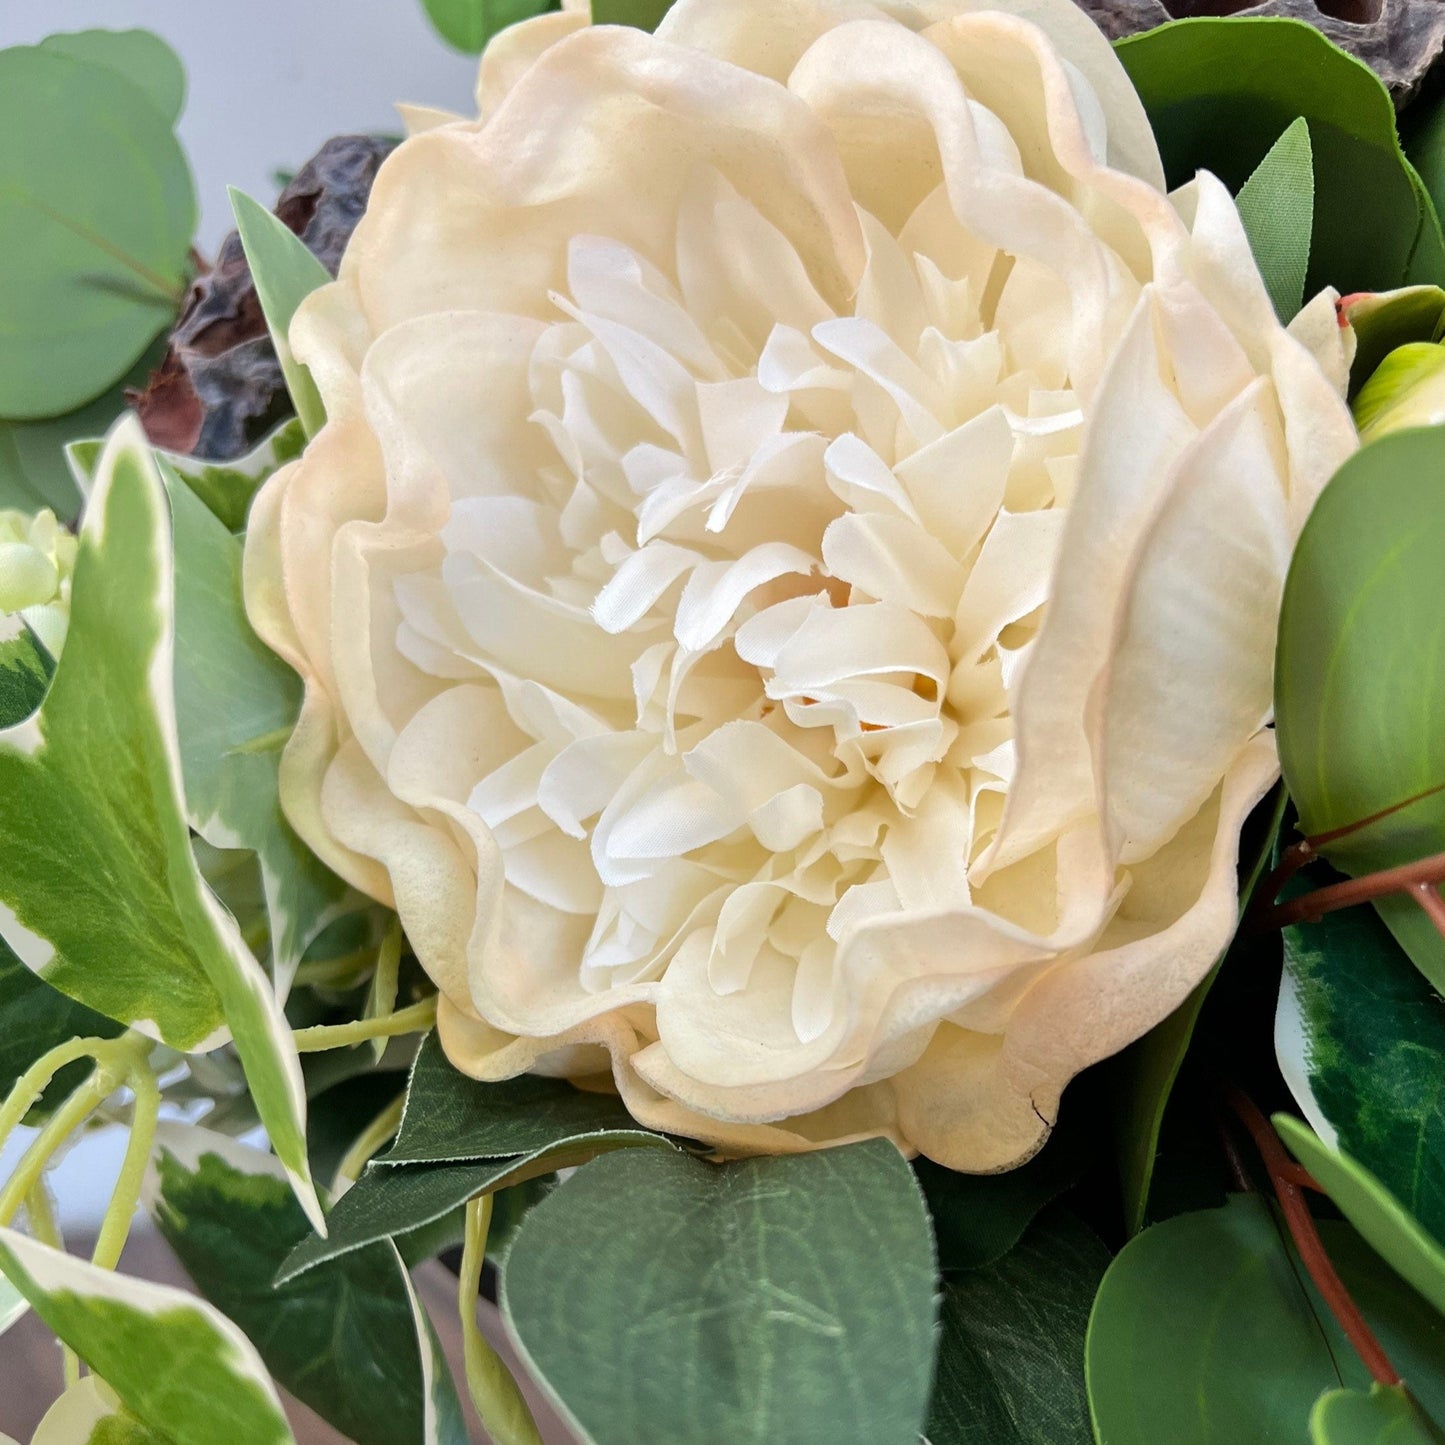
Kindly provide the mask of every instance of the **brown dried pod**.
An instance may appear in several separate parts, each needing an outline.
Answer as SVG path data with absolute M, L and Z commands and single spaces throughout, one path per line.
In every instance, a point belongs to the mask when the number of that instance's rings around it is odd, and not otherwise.
M 285 386 L 238 235 L 232 231 L 223 244 L 214 266 L 196 278 L 171 336 L 169 349 L 143 391 L 129 395 L 153 444 L 218 462 L 241 456 L 288 408 Z M 274 211 L 334 275 L 347 242 L 364 210 L 376 172 L 394 143 L 374 137 L 352 135 L 330 139 L 283 190 Z
M 1445 48 L 1445 0 L 1075 0 L 1112 40 L 1147 30 L 1171 20 L 1196 16 L 1279 16 L 1299 19 L 1320 29 L 1328 38 L 1372 67 L 1388 87 L 1398 108 L 1408 103 Z

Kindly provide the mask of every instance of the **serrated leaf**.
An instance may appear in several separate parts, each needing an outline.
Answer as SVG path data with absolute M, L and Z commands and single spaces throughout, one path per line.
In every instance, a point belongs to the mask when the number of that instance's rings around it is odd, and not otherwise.
M 1279 1064 L 1302 1107 L 1334 1145 L 1365 1167 L 1436 1237 L 1445 1241 L 1445 1003 L 1429 986 L 1370 909 L 1357 908 L 1330 913 L 1317 922 L 1285 929 L 1285 964 L 1276 1029 Z
M 164 488 L 137 422 L 123 421 L 108 444 L 78 547 L 67 645 L 39 712 L 0 731 L 0 793 L 8 804 L 0 818 L 0 931 L 22 962 L 70 997 L 185 1052 L 205 1050 L 233 1036 L 261 1117 L 304 1203 L 318 1221 L 321 1215 L 307 1172 L 304 1143 L 305 1098 L 294 1046 L 266 976 L 197 870 L 185 814 L 172 687 L 173 581 L 170 530 Z
M 1327 1392 L 1316 1402 L 1309 1419 L 1311 1445 L 1441 1445 L 1445 1438 L 1415 1407 L 1404 1387 L 1373 1384 L 1368 1393 L 1344 1389 Z
M 1012 1249 L 984 1268 L 964 1272 L 945 1282 L 935 1380 L 926 1433 L 930 1445 L 1091 1445 L 1093 1438 L 1084 1383 L 1085 1338 L 1092 1302 L 1111 1257 L 1099 1238 L 1067 1210 L 1056 1205 L 1040 1216 Z
M 466 54 L 479 54 L 495 34 L 511 25 L 558 8 L 559 0 L 422 0 L 425 10 L 434 27 L 447 43 Z
M 503 1277 L 503 1310 L 524 1358 L 588 1439 L 603 1445 L 669 1445 L 686 1440 L 750 1442 L 850 1440 L 911 1445 L 922 1431 L 928 1400 L 934 1317 L 933 1249 L 926 1212 L 912 1173 L 892 1143 L 873 1141 L 808 1154 L 713 1164 L 670 1150 L 628 1150 L 593 1160 L 530 1212 L 511 1249 Z
M 1289 1116 L 1277 1115 L 1273 1121 L 1291 1150 L 1380 1257 L 1445 1317 L 1445 1243 L 1425 1229 L 1403 1204 L 1369 1170 L 1341 1150 L 1329 1148 L 1314 1134 Z
M 41 46 L 0 50 L 0 132 L 8 138 L 0 158 L 0 414 L 13 420 L 60 416 L 86 403 L 122 377 L 178 310 L 197 213 L 190 173 L 169 122 L 144 89 L 112 68 Z
M 315 436 L 325 421 L 324 406 L 308 369 L 295 358 L 289 343 L 289 328 L 298 305 L 312 291 L 332 280 L 325 267 L 281 220 L 255 200 L 233 187 L 229 190 L 235 218 L 253 280 L 293 405 L 308 437 Z
M 1343 828 L 1415 798 L 1419 800 L 1321 848 L 1342 871 L 1358 875 L 1445 851 L 1445 791 L 1429 792 L 1445 782 L 1445 731 L 1434 724 L 1445 712 L 1445 612 L 1438 605 L 1439 559 L 1445 552 L 1445 427 L 1383 436 L 1346 461 L 1321 495 L 1303 531 L 1286 580 L 1280 619 L 1275 692 L 1276 727 L 1285 782 L 1299 809 L 1301 832 L 1316 835 Z M 1392 931 L 1438 992 L 1445 986 L 1445 943 L 1413 900 L 1396 896 L 1376 905 Z
M 270 928 L 274 986 L 284 1000 L 306 947 L 343 910 L 349 890 L 300 840 L 281 810 L 278 774 L 281 748 L 299 713 L 302 689 L 298 676 L 259 639 L 246 617 L 242 581 L 242 545 L 167 463 L 161 461 L 173 518 L 175 561 L 175 687 L 178 734 L 190 826 L 216 848 L 253 850 L 259 862 Z
M 0 1269 L 20 1290 L 48 1327 L 100 1375 L 135 1416 L 179 1445 L 213 1445 L 222 1438 L 237 1445 L 294 1445 L 294 1439 L 259 1357 L 245 1335 L 209 1305 L 181 1291 L 114 1274 L 50 1248 L 9 1229 L 0 1229 Z
M 1342 292 L 1387 290 L 1414 282 L 1445 282 L 1445 242 L 1428 196 L 1399 145 L 1394 106 L 1384 85 L 1366 65 L 1333 44 L 1314 28 L 1293 19 L 1209 16 L 1176 21 L 1118 42 L 1115 50 L 1140 96 L 1156 136 L 1170 188 L 1190 182 L 1201 168 L 1213 172 L 1234 192 L 1243 184 L 1281 133 L 1301 116 L 1308 122 L 1314 157 L 1314 216 L 1306 295 L 1332 284 Z
M 1313 155 L 1307 121 L 1302 116 L 1288 126 L 1238 192 L 1237 205 L 1256 262 L 1278 317 L 1285 324 L 1294 317 L 1302 304 L 1309 259 L 1314 207 Z
M 375 1246 L 328 1264 L 283 1287 L 273 1288 L 273 1275 L 291 1248 L 311 1231 L 274 1158 L 194 1126 L 164 1124 L 159 1135 L 147 1200 L 156 1222 L 203 1295 L 245 1332 L 276 1379 L 358 1445 L 405 1445 L 424 1441 L 423 1369 L 406 1275 L 389 1246 Z
M 93 29 L 52 35 L 40 42 L 40 48 L 108 68 L 143 90 L 166 122 L 173 126 L 179 118 L 184 105 L 186 90 L 185 71 L 180 59 L 167 43 L 151 31 L 135 28 L 124 30 Z

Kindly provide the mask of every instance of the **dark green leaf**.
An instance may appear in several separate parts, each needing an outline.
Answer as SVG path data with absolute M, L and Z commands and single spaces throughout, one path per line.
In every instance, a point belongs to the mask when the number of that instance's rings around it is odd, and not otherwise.
M 172 126 L 178 120 L 184 105 L 186 90 L 186 76 L 181 61 L 168 44 L 154 33 L 143 29 L 113 30 L 93 29 L 52 35 L 41 42 L 41 48 L 105 67 L 114 71 L 144 91 L 166 122 Z
M 1285 985 L 1281 998 L 1276 1038 L 1282 1070 L 1312 1117 L 1327 1121 L 1341 1150 L 1365 1167 L 1436 1237 L 1445 1241 L 1445 1003 L 1427 984 L 1371 910 L 1358 908 L 1330 913 L 1317 922 L 1285 931 Z
M 33 714 L 43 700 L 54 672 L 54 662 L 27 627 L 16 617 L 0 619 L 0 632 L 10 633 L 0 639 L 0 727 L 10 727 Z
M 123 376 L 178 309 L 195 221 L 195 201 L 187 163 L 169 124 L 146 91 L 114 69 L 42 47 L 17 47 L 0 52 L 0 132 L 8 138 L 0 153 L 0 417 L 27 419 L 59 416 L 87 403 Z
M 616 1095 L 580 1090 L 565 1081 L 529 1074 L 498 1083 L 483 1083 L 467 1077 L 450 1064 L 434 1032 L 423 1043 L 412 1070 L 401 1127 L 393 1147 L 376 1162 L 383 1165 L 452 1162 L 539 1153 L 577 1137 L 608 1131 L 641 1132 Z
M 629 25 L 650 32 L 655 30 L 671 7 L 673 0 L 593 0 L 592 11 L 592 23 Z
M 1084 1381 L 1085 1338 L 1092 1302 L 1110 1259 L 1107 1249 L 1087 1227 L 1061 1206 L 1043 1213 L 1014 1248 L 988 1267 L 964 1272 L 944 1285 L 936 1375 L 926 1434 L 932 1445 L 1089 1445 L 1093 1438 Z
M 673 1151 L 626 1150 L 587 1164 L 530 1213 L 511 1249 L 503 1279 L 503 1306 L 521 1351 L 568 1413 L 597 1445 L 675 1445 L 682 1441 L 756 1442 L 867 1441 L 871 1445 L 914 1445 L 924 1422 L 933 1349 L 934 1265 L 927 1213 L 910 1169 L 892 1144 L 874 1141 L 814 1153 L 714 1164 Z
M 159 1226 L 202 1293 L 247 1333 L 276 1379 L 359 1445 L 402 1445 L 423 1440 L 423 1377 L 413 1315 L 403 1272 L 391 1248 L 381 1244 L 327 1264 L 282 1287 L 273 1289 L 272 1278 L 288 1251 L 311 1231 L 284 1178 L 265 1156 L 199 1130 L 167 1125 L 158 1150 L 152 1208 Z
M 1285 781 L 1299 809 L 1301 831 L 1312 836 L 1358 822 L 1445 784 L 1445 730 L 1435 724 L 1445 713 L 1445 610 L 1438 605 L 1440 557 L 1445 556 L 1445 428 L 1429 428 L 1383 436 L 1349 459 L 1326 488 L 1304 528 L 1287 578 L 1280 622 L 1275 691 L 1277 730 Z M 1437 791 L 1323 848 L 1333 864 L 1354 875 L 1445 852 L 1445 791 Z M 1437 991 L 1445 987 L 1445 943 L 1413 901 L 1399 897 L 1381 902 L 1381 915 Z
M 1234 192 L 1241 187 L 1282 132 L 1301 116 L 1308 122 L 1314 155 L 1314 219 L 1306 295 L 1332 284 L 1342 291 L 1385 290 L 1412 282 L 1445 281 L 1445 248 L 1432 205 L 1397 141 L 1394 107 L 1384 86 L 1366 66 L 1330 43 L 1317 29 L 1287 18 L 1205 18 L 1181 20 L 1119 42 L 1116 51 L 1140 94 L 1157 136 L 1170 186 L 1186 183 L 1201 169 L 1211 170 Z
M 440 35 L 453 47 L 465 53 L 478 54 L 497 32 L 515 23 L 558 8 L 559 0 L 423 0 L 423 4 L 432 23 Z
M 1253 254 L 1278 317 L 1286 323 L 1293 318 L 1302 304 L 1309 260 L 1314 200 L 1313 157 L 1307 120 L 1301 117 L 1288 126 L 1238 193 L 1237 204 Z
M 1388 1387 L 1374 1384 L 1367 1393 L 1342 1389 L 1329 1392 L 1320 1398 L 1310 1415 L 1311 1445 L 1440 1445 L 1445 1436 L 1419 1412 L 1403 1386 Z

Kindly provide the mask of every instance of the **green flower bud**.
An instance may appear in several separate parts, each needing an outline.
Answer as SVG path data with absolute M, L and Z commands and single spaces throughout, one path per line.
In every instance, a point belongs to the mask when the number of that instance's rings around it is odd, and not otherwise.
M 68 628 L 71 577 L 77 549 L 77 539 L 59 523 L 49 508 L 32 515 L 18 510 L 0 510 L 0 614 L 20 614 L 53 657 L 58 657 Z
M 1445 423 L 1445 345 L 1428 342 L 1415 342 L 1398 347 L 1387 356 L 1359 392 L 1353 406 L 1355 420 L 1363 441 L 1406 428 Z

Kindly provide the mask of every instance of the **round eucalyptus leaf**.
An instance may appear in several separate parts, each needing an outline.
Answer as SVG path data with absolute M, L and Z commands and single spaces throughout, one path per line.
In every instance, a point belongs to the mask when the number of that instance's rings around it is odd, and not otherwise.
M 178 56 L 160 37 L 147 30 L 137 28 L 125 30 L 96 29 L 52 35 L 41 42 L 41 48 L 112 69 L 145 91 L 167 122 L 173 125 L 179 118 L 186 98 L 186 80 L 184 68 Z
M 146 90 L 111 67 L 42 47 L 13 47 L 0 53 L 0 217 L 0 416 L 14 420 L 57 416 L 79 407 L 120 378 L 176 313 L 197 213 L 189 168 L 169 122 Z

